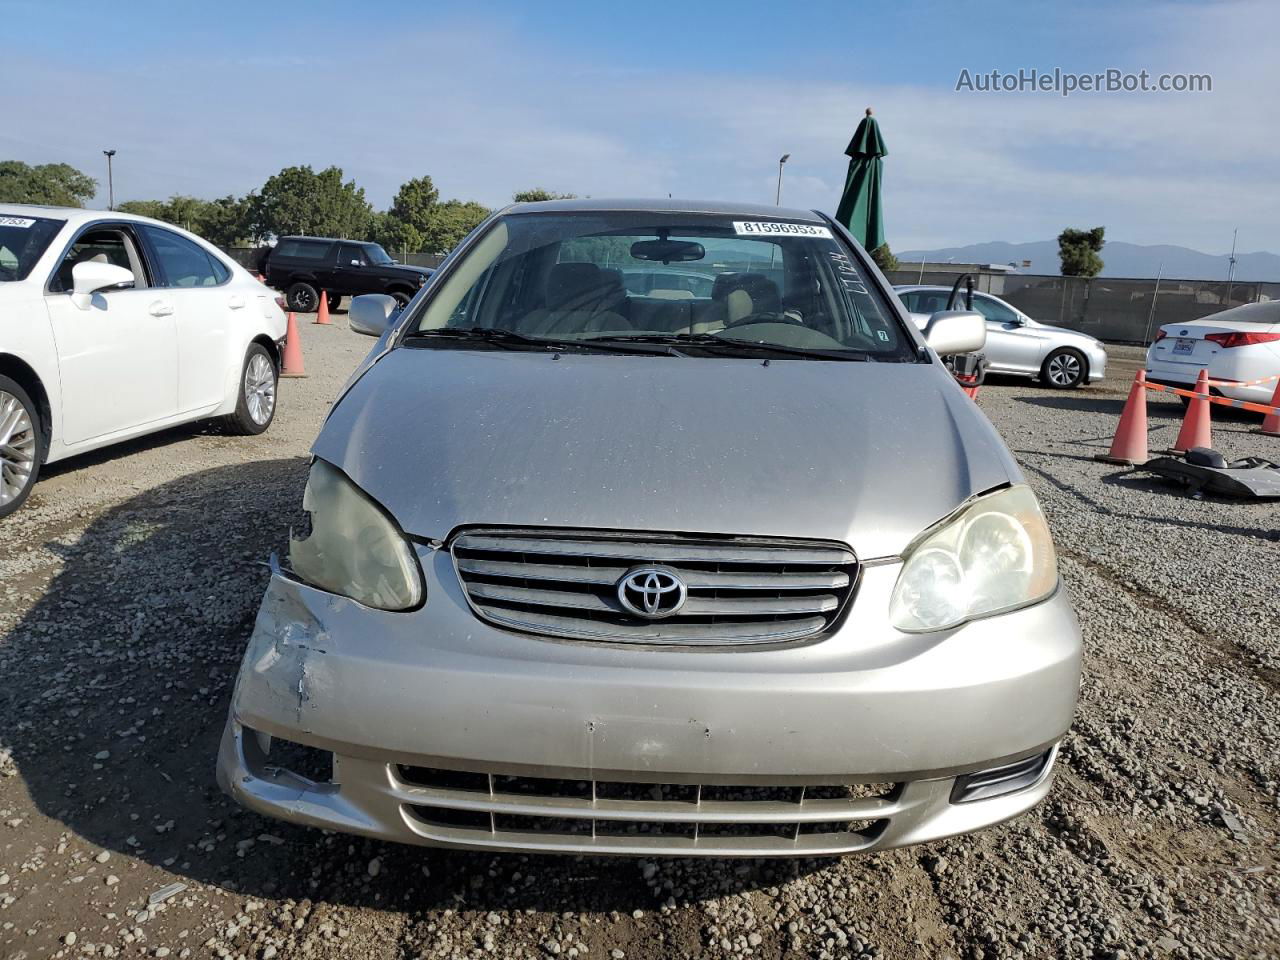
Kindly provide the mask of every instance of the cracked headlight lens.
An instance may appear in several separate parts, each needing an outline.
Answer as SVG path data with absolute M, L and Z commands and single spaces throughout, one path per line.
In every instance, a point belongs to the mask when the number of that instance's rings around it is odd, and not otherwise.
M 292 571 L 301 579 L 314 587 L 351 598 L 369 607 L 393 611 L 414 608 L 421 603 L 424 592 L 422 578 L 410 544 L 390 516 L 338 469 L 318 458 L 312 464 L 303 499 L 303 507 L 310 515 L 311 531 L 303 540 L 290 536 L 289 560 Z
M 1050 596 L 1058 584 L 1056 558 L 1046 521 L 1030 488 L 1019 485 L 976 499 L 909 549 L 893 592 L 890 607 L 890 621 L 903 632 L 923 632 L 945 629 L 969 620 L 1033 604 Z

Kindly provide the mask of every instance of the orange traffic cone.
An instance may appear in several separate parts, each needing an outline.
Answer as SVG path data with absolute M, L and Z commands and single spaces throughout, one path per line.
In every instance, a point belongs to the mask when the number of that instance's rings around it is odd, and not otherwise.
M 1210 403 L 1200 396 L 1207 397 L 1209 392 L 1207 370 L 1201 367 L 1195 385 L 1195 392 L 1198 396 L 1189 402 L 1179 434 L 1170 452 L 1181 454 L 1194 447 L 1211 447 Z
M 1280 413 L 1273 412 L 1265 415 L 1261 429 L 1262 433 L 1275 436 L 1280 436 Z M 1280 407 L 1280 382 L 1277 382 L 1276 388 L 1271 399 L 1270 404 L 1273 408 Z
M 327 325 L 331 324 L 326 291 L 321 290 L 319 296 L 319 304 L 317 312 L 317 317 L 313 323 Z
M 288 315 L 286 341 L 283 356 L 283 364 L 280 376 L 285 377 L 306 377 L 300 340 L 295 314 L 291 311 Z
M 1148 458 L 1148 447 L 1145 372 L 1141 367 L 1136 374 L 1127 399 L 1108 454 L 1095 456 L 1097 460 L 1115 464 L 1134 465 L 1145 463 Z

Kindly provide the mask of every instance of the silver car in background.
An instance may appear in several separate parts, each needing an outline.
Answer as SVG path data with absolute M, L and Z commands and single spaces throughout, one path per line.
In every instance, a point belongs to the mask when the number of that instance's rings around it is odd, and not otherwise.
M 1082 646 L 1043 515 L 1002 440 L 937 358 L 982 348 L 984 325 L 975 313 L 940 312 L 919 332 L 862 249 L 829 217 L 797 209 L 656 201 L 580 200 L 514 205 L 476 229 L 403 312 L 377 294 L 352 301 L 351 328 L 379 339 L 334 406 L 318 440 L 302 505 L 310 519 L 273 571 L 237 680 L 218 762 L 219 783 L 246 807 L 297 823 L 396 841 L 476 850 L 702 856 L 807 856 L 883 849 L 963 833 L 1011 818 L 1043 799 L 1078 696 Z
M 1033 377 L 1050 386 L 1069 389 L 1105 378 L 1107 356 L 1103 343 L 1090 335 L 1036 321 L 1006 302 L 988 293 L 973 292 L 973 309 L 985 317 L 988 337 L 983 350 L 987 363 L 987 372 Z M 932 313 L 944 309 L 951 294 L 951 287 L 919 285 L 901 285 L 894 288 L 919 327 L 925 324 Z

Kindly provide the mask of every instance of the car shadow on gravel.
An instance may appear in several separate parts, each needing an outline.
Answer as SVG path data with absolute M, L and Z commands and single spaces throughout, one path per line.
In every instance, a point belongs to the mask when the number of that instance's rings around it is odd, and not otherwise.
M 1109 414 L 1118 417 L 1122 412 L 1126 397 L 1102 397 L 1058 394 L 1045 396 L 1021 396 L 1015 398 L 1016 402 L 1049 409 L 1090 413 Z M 1261 421 L 1260 415 L 1214 403 L 1211 407 L 1211 419 L 1215 426 L 1226 425 L 1244 427 L 1257 426 Z M 1180 402 L 1153 401 L 1149 396 L 1147 406 L 1148 420 L 1168 420 L 1182 422 L 1186 410 Z
M 829 866 L 830 861 L 692 861 L 662 872 L 679 883 L 653 884 L 639 860 L 480 855 L 393 845 L 286 825 L 243 810 L 223 795 L 214 780 L 215 757 L 239 663 L 269 574 L 260 562 L 286 543 L 290 525 L 298 523 L 308 461 L 300 457 L 213 468 L 156 487 L 108 509 L 75 540 L 57 539 L 43 545 L 61 556 L 62 568 L 30 611 L 0 641 L 0 715 L 9 718 L 0 733 L 38 812 L 54 821 L 36 841 L 51 848 L 65 830 L 90 842 L 87 857 L 105 849 L 188 879 L 260 896 L 426 911 L 437 909 L 618 911 L 653 910 L 670 895 L 687 901 L 768 887 Z M 156 872 L 157 887 L 170 879 Z
M 81 469 L 125 458 L 130 455 L 189 441 L 194 437 L 219 435 L 221 431 L 215 422 L 203 420 L 178 425 L 161 431 L 73 456 L 41 467 L 40 479 L 48 479 Z M 33 490 L 33 495 L 39 495 L 40 489 L 38 484 Z
M 1119 417 L 1125 402 L 1125 397 L 1082 396 L 1077 393 L 1039 396 L 1020 396 L 1015 398 L 1016 402 L 1054 410 L 1113 415 Z M 1183 411 L 1180 405 L 1156 403 L 1148 402 L 1148 417 L 1161 419 L 1168 418 L 1182 419 Z

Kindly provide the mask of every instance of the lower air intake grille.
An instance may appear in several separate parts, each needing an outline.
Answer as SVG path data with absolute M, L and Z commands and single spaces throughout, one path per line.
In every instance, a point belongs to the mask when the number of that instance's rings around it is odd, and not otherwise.
M 410 766 L 395 766 L 394 777 L 401 789 L 418 797 L 404 807 L 410 823 L 424 835 L 440 839 L 548 849 L 590 846 L 601 851 L 645 849 L 671 853 L 699 851 L 748 852 L 853 851 L 870 845 L 884 828 L 889 807 L 899 788 L 891 782 L 828 786 L 774 785 L 733 786 L 602 781 L 461 772 Z
M 823 633 L 842 615 L 857 581 L 857 561 L 850 549 L 839 543 L 730 537 L 708 538 L 673 535 L 602 533 L 566 530 L 504 530 L 472 530 L 456 538 L 451 548 L 457 570 L 473 609 L 481 618 L 506 629 L 565 638 L 649 644 L 704 645 L 796 642 Z

